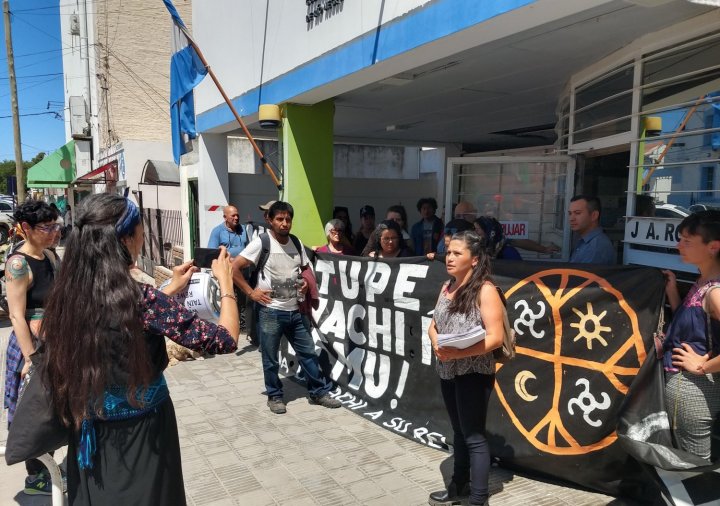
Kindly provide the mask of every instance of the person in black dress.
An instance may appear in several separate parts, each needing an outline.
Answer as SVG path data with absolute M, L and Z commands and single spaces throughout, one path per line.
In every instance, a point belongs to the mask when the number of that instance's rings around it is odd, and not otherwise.
M 237 305 L 234 299 L 230 261 L 225 248 L 211 266 L 221 292 L 221 311 L 217 325 L 201 319 L 169 296 L 184 288 L 195 269 L 190 262 L 174 268 L 172 282 L 162 292 L 134 281 L 129 272 L 142 248 L 143 230 L 138 209 L 132 201 L 115 195 L 96 194 L 84 200 L 77 211 L 75 223 L 67 242 L 63 267 L 48 298 L 41 333 L 45 340 L 44 364 L 47 384 L 59 418 L 72 429 L 68 450 L 68 499 L 70 505 L 186 505 L 176 418 L 163 373 L 168 363 L 165 336 L 186 347 L 208 353 L 229 353 L 236 349 L 239 331 Z

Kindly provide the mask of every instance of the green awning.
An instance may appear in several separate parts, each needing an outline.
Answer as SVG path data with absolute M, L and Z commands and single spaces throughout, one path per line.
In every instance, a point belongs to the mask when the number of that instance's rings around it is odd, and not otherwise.
M 71 141 L 30 168 L 27 175 L 27 186 L 33 188 L 68 188 L 75 177 L 76 168 L 75 155 L 75 142 Z

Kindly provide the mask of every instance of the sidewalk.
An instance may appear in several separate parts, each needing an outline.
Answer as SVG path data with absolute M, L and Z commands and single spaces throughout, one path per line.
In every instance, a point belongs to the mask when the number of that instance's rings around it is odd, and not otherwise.
M 331 410 L 308 404 L 304 388 L 285 379 L 288 414 L 274 416 L 266 407 L 259 355 L 254 347 L 246 346 L 242 336 L 241 349 L 235 354 L 181 363 L 165 371 L 177 414 L 188 504 L 200 506 L 243 505 L 426 505 L 429 492 L 443 488 L 442 473 L 449 476 L 452 466 L 451 455 L 425 447 L 381 428 L 346 409 Z M 535 480 L 494 466 L 491 476 L 491 504 L 511 506 L 546 505 L 632 505 L 628 501 Z M 3 461 L 0 465 L 0 505 L 50 505 L 49 497 L 29 497 L 21 493 L 25 467 L 18 465 L 8 468 Z M 9 323 L 4 321 L 0 323 L 0 354 L 3 376 Z M 0 434 L 0 445 L 4 445 L 7 436 L 4 412 Z

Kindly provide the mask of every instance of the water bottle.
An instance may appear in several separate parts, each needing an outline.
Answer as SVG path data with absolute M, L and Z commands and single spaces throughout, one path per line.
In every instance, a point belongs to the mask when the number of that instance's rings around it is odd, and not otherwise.
M 302 285 L 303 287 L 304 280 L 303 276 L 299 271 L 296 278 L 297 299 L 298 303 L 303 303 L 305 299 L 305 295 L 301 290 Z

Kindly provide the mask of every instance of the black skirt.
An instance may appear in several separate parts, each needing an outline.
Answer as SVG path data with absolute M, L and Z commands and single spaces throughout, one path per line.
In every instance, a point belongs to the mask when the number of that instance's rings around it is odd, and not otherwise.
M 68 448 L 68 497 L 70 505 L 138 505 L 159 506 L 163 505 L 182 506 L 186 504 L 176 417 L 171 399 L 167 399 L 155 412 L 142 417 L 123 421 L 107 422 L 95 422 L 97 448 L 92 469 L 78 469 L 77 457 L 78 436 L 73 437 Z

